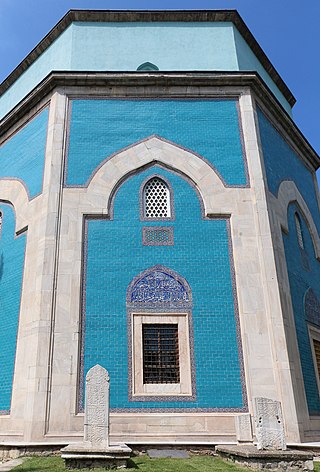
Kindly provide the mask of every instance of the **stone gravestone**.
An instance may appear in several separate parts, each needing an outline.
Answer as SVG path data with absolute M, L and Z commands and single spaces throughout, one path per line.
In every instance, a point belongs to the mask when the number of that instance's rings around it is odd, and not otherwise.
M 86 390 L 85 409 L 84 432 L 84 441 L 89 442 L 93 445 L 109 447 L 109 398 L 110 380 L 108 372 L 104 368 L 99 365 L 97 365 L 90 369 L 86 377 Z
M 111 445 L 109 441 L 109 388 L 110 380 L 108 372 L 101 365 L 96 365 L 89 370 L 86 377 L 85 419 L 84 422 L 84 441 L 80 443 L 71 444 L 61 450 L 62 454 L 61 457 L 65 460 L 66 468 L 93 468 L 97 467 L 106 468 L 125 468 L 130 457 L 131 450 L 127 445 L 123 444 Z
M 244 443 L 246 442 L 251 443 L 253 439 L 252 433 L 251 416 L 249 413 L 247 414 L 242 414 L 235 417 L 235 421 L 236 435 L 238 443 Z
M 256 426 L 257 447 L 258 449 L 279 450 L 286 450 L 286 445 L 285 436 L 281 406 L 281 402 L 261 397 L 254 398 L 255 428 Z

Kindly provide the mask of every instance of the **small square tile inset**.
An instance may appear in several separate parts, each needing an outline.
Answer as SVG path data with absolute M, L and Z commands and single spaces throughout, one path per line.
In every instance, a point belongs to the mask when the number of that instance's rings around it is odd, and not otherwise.
M 150 227 L 142 227 L 142 244 L 146 246 L 174 246 L 174 232 L 172 226 L 167 226 L 163 227 L 157 226 L 158 227 L 152 226 L 154 227 L 148 226 Z

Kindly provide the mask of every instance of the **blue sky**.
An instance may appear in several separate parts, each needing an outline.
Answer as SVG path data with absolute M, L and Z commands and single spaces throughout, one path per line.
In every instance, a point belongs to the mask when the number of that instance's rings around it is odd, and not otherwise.
M 320 30 L 319 26 L 320 12 L 320 0 L 252 0 L 148 0 L 108 0 L 0 0 L 0 83 L 5 78 L 69 9 L 227 9 L 237 9 L 251 31 L 298 101 L 294 108 L 294 120 L 316 151 L 320 154 Z

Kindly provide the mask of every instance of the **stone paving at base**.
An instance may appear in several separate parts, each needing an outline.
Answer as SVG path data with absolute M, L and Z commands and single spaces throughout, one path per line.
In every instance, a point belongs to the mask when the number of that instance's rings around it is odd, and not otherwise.
M 297 472 L 301 471 L 305 472 L 314 470 L 313 463 L 313 453 L 309 451 L 293 450 L 259 450 L 252 444 L 245 444 L 241 445 L 220 445 L 216 447 L 217 454 L 224 459 L 228 459 L 240 465 L 254 469 L 262 470 L 275 471 Z
M 24 459 L 14 459 L 4 463 L 0 463 L 0 472 L 6 472 L 10 471 L 14 468 L 22 464 L 23 460 Z
M 147 450 L 147 452 L 148 456 L 152 459 L 153 458 L 169 458 L 186 459 L 190 458 L 190 456 L 186 450 L 163 449 L 162 449 L 151 449 Z

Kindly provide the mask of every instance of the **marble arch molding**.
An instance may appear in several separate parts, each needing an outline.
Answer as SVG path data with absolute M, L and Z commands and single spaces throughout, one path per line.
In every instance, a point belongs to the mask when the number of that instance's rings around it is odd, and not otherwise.
M 16 219 L 16 223 L 15 232 L 18 233 L 27 227 L 30 220 L 30 204 L 29 200 L 28 193 L 24 184 L 20 180 L 16 179 L 0 179 L 0 202 L 7 203 L 11 204 L 14 208 Z
M 203 159 L 198 156 L 171 143 L 165 141 L 153 135 L 146 140 L 138 143 L 106 160 L 92 175 L 87 188 L 65 188 L 65 195 L 73 195 L 79 191 L 80 203 L 83 213 L 95 213 L 109 215 L 113 195 L 115 191 L 127 177 L 146 167 L 159 164 L 168 169 L 173 170 L 192 181 L 202 198 L 206 216 L 213 214 L 230 214 L 234 212 L 234 204 L 242 198 L 246 192 L 250 194 L 250 188 L 231 188 L 225 186 L 217 171 Z
M 310 211 L 306 203 L 295 184 L 293 181 L 283 181 L 279 188 L 277 200 L 279 222 L 284 231 L 288 233 L 288 214 L 287 212 L 289 204 L 295 202 L 299 208 L 307 224 L 313 243 L 316 256 L 317 259 L 320 260 L 320 240 L 317 229 Z

